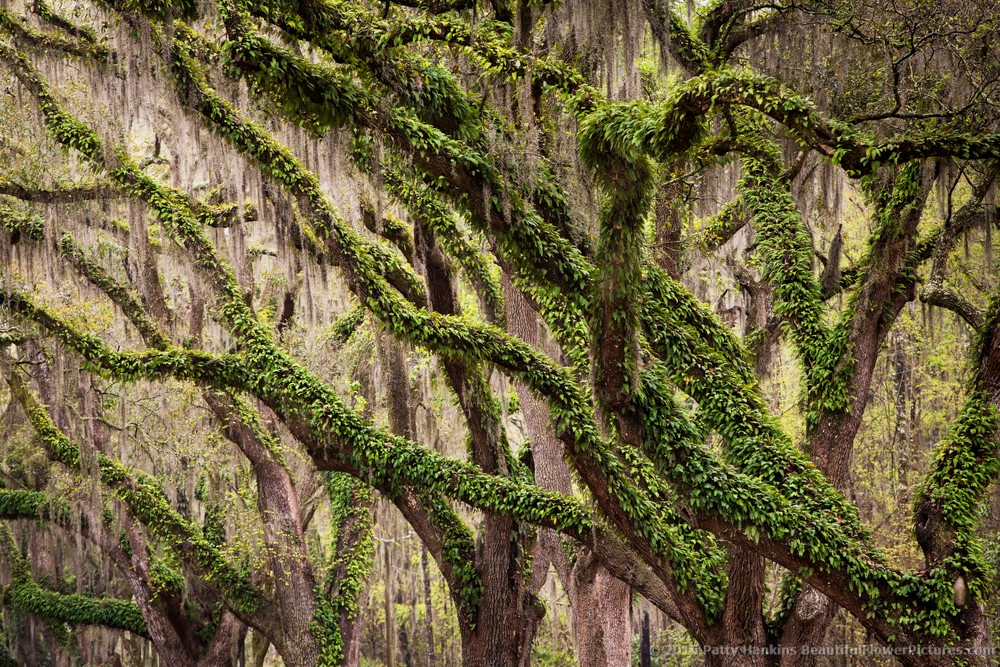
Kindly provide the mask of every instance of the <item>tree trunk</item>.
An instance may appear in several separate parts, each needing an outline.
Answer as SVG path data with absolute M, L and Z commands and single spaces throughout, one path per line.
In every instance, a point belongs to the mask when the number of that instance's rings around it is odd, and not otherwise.
M 626 665 L 631 664 L 631 617 L 629 612 L 631 592 L 628 586 L 613 577 L 588 554 L 578 556 L 576 565 L 570 569 L 558 535 L 542 528 L 536 549 L 536 568 L 554 566 L 570 599 L 573 615 L 577 660 L 580 667 Z M 540 487 L 572 494 L 572 485 L 569 468 L 562 455 L 562 445 L 554 434 L 545 402 L 535 396 L 523 382 L 514 381 L 532 451 L 535 481 Z M 539 343 L 537 316 L 529 304 L 510 282 L 505 273 L 503 282 L 507 312 L 507 325 L 511 334 L 536 347 L 550 347 Z M 587 562 L 581 569 L 581 561 Z
M 651 650 L 650 621 L 648 611 L 643 611 L 640 644 L 640 667 L 651 667 Z
M 434 667 L 436 662 L 434 627 L 434 618 L 431 593 L 431 587 L 428 564 L 428 557 L 426 545 L 421 545 L 421 567 L 423 578 L 423 587 L 425 610 L 425 630 L 427 649 L 427 667 Z

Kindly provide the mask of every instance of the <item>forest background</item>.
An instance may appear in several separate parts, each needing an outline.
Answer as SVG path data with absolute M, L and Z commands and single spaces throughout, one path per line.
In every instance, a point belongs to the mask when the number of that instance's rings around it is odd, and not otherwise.
M 0 0 L 0 543 L 1 665 L 583 665 L 989 665 L 998 638 L 1000 353 L 994 232 L 1000 149 L 1000 11 L 992 0 L 721 0 L 489 0 L 259 0 Z M 879 655 L 805 655 L 802 647 L 889 648 Z

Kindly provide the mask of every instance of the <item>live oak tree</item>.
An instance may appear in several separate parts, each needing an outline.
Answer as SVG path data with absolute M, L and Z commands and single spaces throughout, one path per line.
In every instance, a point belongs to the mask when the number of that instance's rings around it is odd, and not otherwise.
M 1000 359 L 994 277 L 986 270 L 975 291 L 957 287 L 958 242 L 993 225 L 999 146 L 1000 16 L 989 0 L 959 2 L 810 0 L 693 3 L 416 0 L 371 4 L 325 0 L 100 0 L 59 4 L 5 0 L 0 13 L 0 70 L 5 78 L 0 126 L 1 368 L 6 384 L 4 487 L 0 492 L 4 608 L 45 622 L 44 640 L 67 640 L 67 627 L 100 626 L 149 643 L 164 665 L 235 665 L 251 630 L 260 661 L 270 644 L 287 665 L 357 664 L 360 614 L 374 554 L 372 518 L 377 496 L 396 506 L 449 584 L 466 665 L 524 665 L 545 609 L 537 596 L 551 565 L 572 600 L 579 665 L 622 665 L 630 660 L 629 600 L 636 592 L 684 627 L 714 665 L 808 665 L 798 647 L 821 645 L 839 608 L 908 665 L 992 664 L 987 600 L 994 575 L 979 534 L 980 507 L 996 477 Z M 915 301 L 956 312 L 972 331 L 964 402 L 916 490 L 912 526 L 926 562 L 918 569 L 888 557 L 848 497 L 854 449 L 885 342 L 905 307 Z M 468 456 L 446 456 L 426 441 L 407 373 L 409 354 L 428 354 L 456 403 Z M 724 258 L 748 313 L 732 328 L 694 293 L 688 269 L 712 255 Z M 33 572 L 62 538 L 99 560 L 100 591 L 54 582 Z M 824 178 L 852 191 L 863 214 L 823 241 L 805 214 Z M 761 386 L 784 347 L 794 352 L 801 433 L 779 420 Z M 360 341 L 349 385 L 326 349 Z M 528 441 L 512 448 L 510 416 L 519 413 Z M 14 642 L 0 662 L 26 661 L 24 642 Z M 781 580 L 773 606 L 768 589 L 777 571 Z M 328 522 L 319 540 L 309 524 Z

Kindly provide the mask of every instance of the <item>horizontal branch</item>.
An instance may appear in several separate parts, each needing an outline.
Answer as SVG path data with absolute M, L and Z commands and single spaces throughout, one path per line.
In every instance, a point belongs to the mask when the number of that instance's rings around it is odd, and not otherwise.
M 10 584 L 3 593 L 2 602 L 23 613 L 34 615 L 51 622 L 95 626 L 127 631 L 140 637 L 149 638 L 149 634 L 143 617 L 137 605 L 129 600 L 106 598 L 98 598 L 76 594 L 65 594 L 45 589 L 33 579 L 28 564 L 21 555 L 7 526 L 1 525 L 0 530 L 0 551 L 11 563 L 13 574 Z
M 69 524 L 71 517 L 69 504 L 62 500 L 42 492 L 17 489 L 0 489 L 0 519 L 5 520 L 30 519 L 49 521 L 50 520 L 63 524 Z
M 0 179 L 0 195 L 7 195 L 25 201 L 44 203 L 73 203 L 82 201 L 101 200 L 121 196 L 112 185 L 102 182 L 56 187 L 31 187 L 6 179 Z
M 35 30 L 22 18 L 15 16 L 4 9 L 0 9 L 0 29 L 12 36 L 15 41 L 32 48 L 56 51 L 90 60 L 102 65 L 112 63 L 112 53 L 106 46 L 73 36 L 67 36 Z
M 207 581 L 216 584 L 227 598 L 231 607 L 249 614 L 261 607 L 265 600 L 261 593 L 234 568 L 202 534 L 200 530 L 173 510 L 154 481 L 142 475 L 134 477 L 119 461 L 98 453 L 97 460 L 101 483 L 114 490 L 125 505 L 130 514 L 145 525 Z M 6 376 L 15 398 L 23 407 L 49 458 L 79 471 L 80 461 L 79 448 L 54 424 L 47 411 L 27 388 L 16 371 L 9 371 Z

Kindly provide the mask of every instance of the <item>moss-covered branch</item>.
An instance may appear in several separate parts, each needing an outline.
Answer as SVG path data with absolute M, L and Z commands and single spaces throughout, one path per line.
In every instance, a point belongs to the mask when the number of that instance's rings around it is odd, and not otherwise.
M 259 608 L 264 601 L 262 594 L 233 567 L 201 533 L 200 529 L 184 519 L 171 507 L 153 480 L 141 475 L 134 477 L 119 461 L 98 453 L 98 466 L 101 482 L 115 492 L 131 514 L 206 579 L 220 588 L 234 609 L 249 613 Z M 79 448 L 56 427 L 44 406 L 40 404 L 16 372 L 9 372 L 8 382 L 16 399 L 21 403 L 49 458 L 79 471 L 80 461 Z
M 753 216 L 752 221 L 757 238 L 757 251 L 763 266 L 762 278 L 771 284 L 774 315 L 780 318 L 784 329 L 794 347 L 805 375 L 804 401 L 808 428 L 814 428 L 821 412 L 839 412 L 845 410 L 849 402 L 848 389 L 852 364 L 844 363 L 848 345 L 847 329 L 843 326 L 833 329 L 827 323 L 827 312 L 820 283 L 813 271 L 813 243 L 786 183 L 779 179 L 781 162 L 775 145 L 757 140 L 751 151 L 745 151 L 741 158 L 743 176 L 739 184 L 743 199 Z M 760 132 L 763 128 L 755 125 L 749 130 Z
M 0 195 L 5 195 L 25 201 L 44 203 L 69 203 L 92 200 L 101 200 L 115 196 L 115 190 L 106 183 L 94 183 L 55 187 L 34 186 L 30 187 L 14 181 L 0 178 Z
M 13 575 L 10 583 L 2 595 L 3 603 L 23 613 L 37 616 L 50 622 L 77 625 L 100 626 L 112 629 L 127 631 L 141 637 L 149 638 L 145 622 L 139 608 L 131 601 L 120 599 L 91 597 L 77 594 L 63 594 L 43 588 L 32 577 L 29 566 L 19 551 L 9 528 L 5 525 L 0 525 L 0 549 L 11 567 Z
M 1000 429 L 1000 329 L 1000 297 L 994 294 L 976 339 L 974 351 L 971 357 L 973 374 L 969 386 L 969 394 L 958 418 L 936 450 L 930 470 L 921 481 L 914 501 L 916 536 L 929 564 L 949 568 L 954 577 L 962 576 L 974 599 L 981 600 L 989 591 L 991 575 L 977 530 L 980 520 L 980 506 L 985 497 L 987 487 L 997 479 L 1000 469 L 997 440 Z
M 104 45 L 74 36 L 67 36 L 39 31 L 30 26 L 27 21 L 10 13 L 4 9 L 0 9 L 0 29 L 12 36 L 16 41 L 32 48 L 56 51 L 106 64 L 112 62 L 112 52 Z
M 30 6 L 31 11 L 38 15 L 44 21 L 60 29 L 71 36 L 79 40 L 95 44 L 99 42 L 96 32 L 90 26 L 80 25 L 76 24 L 52 9 L 45 0 L 33 0 Z
M 668 396 L 657 368 L 643 375 L 644 401 L 641 408 L 648 431 L 648 452 L 663 475 L 685 490 L 700 524 L 762 553 L 795 572 L 845 608 L 884 641 L 903 643 L 918 639 L 929 644 L 952 642 L 951 628 L 960 611 L 953 602 L 953 580 L 957 569 L 969 566 L 958 559 L 936 562 L 930 572 L 903 572 L 889 566 L 880 552 L 844 533 L 840 517 L 831 516 L 821 519 L 803 511 L 801 504 L 788 499 L 768 485 L 746 478 L 716 462 L 673 400 Z M 977 470 L 973 477 L 980 486 L 995 469 Z M 736 526 L 722 527 L 731 522 Z
M 2 488 L 0 492 L 0 519 L 6 520 L 25 519 L 34 519 L 69 524 L 71 515 L 68 503 L 43 492 Z
M 324 473 L 324 481 L 331 506 L 332 524 L 336 537 L 332 559 L 322 590 L 317 597 L 319 602 L 315 615 L 317 624 L 316 633 L 319 637 L 322 664 L 339 665 L 343 659 L 344 636 L 357 631 L 355 627 L 360 614 L 361 597 L 364 593 L 373 563 L 375 548 L 373 516 L 374 496 L 369 486 L 347 476 L 334 473 Z
M 12 236 L 12 243 L 16 243 L 22 235 L 29 239 L 36 240 L 42 238 L 44 227 L 44 220 L 40 217 L 18 207 L 7 205 L 0 200 L 0 226 Z
M 792 443 L 770 414 L 757 386 L 740 380 L 743 375 L 731 360 L 686 335 L 682 324 L 684 315 L 664 308 L 661 294 L 671 289 L 668 277 L 650 272 L 646 282 L 647 295 L 641 306 L 644 312 L 643 325 L 647 339 L 662 361 L 662 366 L 676 386 L 697 400 L 702 408 L 706 426 L 715 430 L 723 437 L 725 456 L 744 473 L 775 487 L 787 498 L 803 505 L 806 510 L 820 515 L 837 516 L 850 539 L 867 541 L 869 532 L 862 527 L 856 510 L 823 476 Z M 723 328 L 716 319 L 716 328 Z

